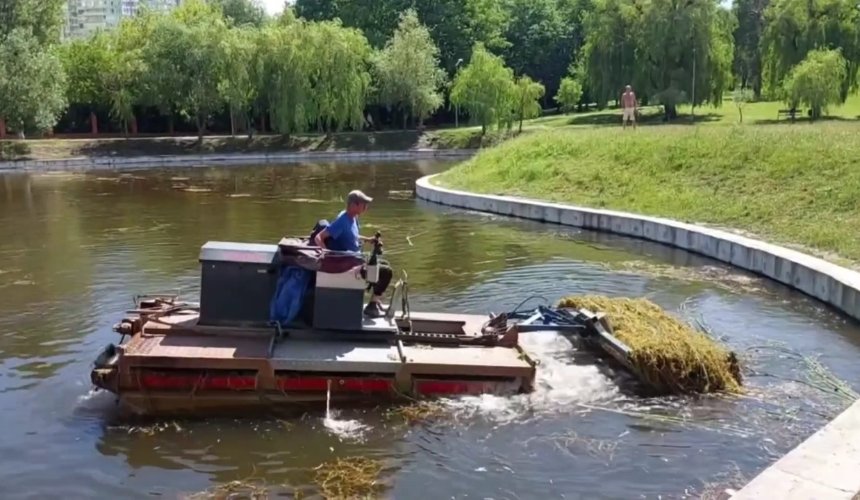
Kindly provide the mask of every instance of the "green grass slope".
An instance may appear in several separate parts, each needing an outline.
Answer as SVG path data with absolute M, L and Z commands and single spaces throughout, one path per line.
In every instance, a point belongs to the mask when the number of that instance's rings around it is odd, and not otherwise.
M 575 128 L 532 132 L 481 153 L 433 180 L 440 185 L 483 193 L 509 194 L 596 207 L 622 210 L 747 231 L 783 244 L 796 244 L 816 250 L 825 257 L 860 260 L 860 124 L 833 123 L 707 127 L 673 126 L 646 127 L 624 131 L 619 127 Z

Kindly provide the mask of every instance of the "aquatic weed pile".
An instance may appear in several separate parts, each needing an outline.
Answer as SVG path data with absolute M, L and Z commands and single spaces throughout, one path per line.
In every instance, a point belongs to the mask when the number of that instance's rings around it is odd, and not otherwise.
M 433 401 L 416 401 L 410 404 L 398 406 L 389 410 L 386 413 L 389 418 L 399 418 L 409 423 L 414 423 L 434 419 L 443 416 L 446 412 L 446 408 L 443 404 Z
M 559 303 L 559 307 L 583 309 L 605 313 L 614 335 L 631 349 L 630 360 L 643 382 L 658 392 L 675 394 L 721 392 L 738 393 L 741 389 L 741 375 L 736 356 L 712 338 L 664 311 L 661 307 L 646 299 L 616 298 L 586 295 L 565 297 Z
M 324 497 L 328 499 L 349 499 L 370 497 L 381 488 L 378 478 L 383 466 L 380 461 L 364 457 L 351 457 L 343 459 L 339 458 L 322 464 L 316 468 L 316 481 L 319 486 Z

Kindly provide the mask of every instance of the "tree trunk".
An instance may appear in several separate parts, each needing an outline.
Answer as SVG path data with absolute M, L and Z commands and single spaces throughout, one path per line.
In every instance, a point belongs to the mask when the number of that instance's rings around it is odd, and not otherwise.
M 90 114 L 91 132 L 94 136 L 98 135 L 98 121 L 96 113 L 93 111 L 91 111 Z
M 174 134 L 174 121 L 172 113 L 168 118 L 168 132 L 169 136 Z
M 811 111 L 812 111 L 811 116 L 811 120 L 816 120 L 820 118 L 822 109 L 820 106 L 812 106 Z
M 482 138 L 486 133 L 486 124 L 483 124 L 482 122 L 481 132 Z
M 230 106 L 230 115 L 231 133 L 231 137 L 235 137 L 236 134 L 235 119 L 233 106 Z
M 198 112 L 196 116 L 196 121 L 198 132 L 198 145 L 202 145 L 203 139 L 203 133 L 204 123 L 200 114 Z
M 671 105 L 664 105 L 664 117 L 665 121 L 671 121 L 677 118 L 677 110 L 675 104 Z
M 407 109 L 403 109 L 402 118 L 403 126 L 403 130 L 407 130 L 408 126 L 408 114 L 406 110 Z
M 522 129 L 523 123 L 522 114 L 519 121 L 518 135 L 522 133 Z

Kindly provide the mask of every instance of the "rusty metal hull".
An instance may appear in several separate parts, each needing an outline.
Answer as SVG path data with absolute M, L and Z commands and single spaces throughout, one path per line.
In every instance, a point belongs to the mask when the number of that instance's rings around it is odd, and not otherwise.
M 123 408 L 138 414 L 235 411 L 255 410 L 325 401 L 328 393 L 335 402 L 346 403 L 383 402 L 397 399 L 460 394 L 507 394 L 530 391 L 535 377 L 535 364 L 515 342 L 481 342 L 486 336 L 481 330 L 488 320 L 485 316 L 411 313 L 410 324 L 412 336 L 403 335 L 395 319 L 368 320 L 360 332 L 332 332 L 299 328 L 276 334 L 272 328 L 229 328 L 198 325 L 195 310 L 179 310 L 131 320 L 116 329 L 130 337 L 125 343 L 105 349 L 91 374 L 93 385 L 116 394 Z

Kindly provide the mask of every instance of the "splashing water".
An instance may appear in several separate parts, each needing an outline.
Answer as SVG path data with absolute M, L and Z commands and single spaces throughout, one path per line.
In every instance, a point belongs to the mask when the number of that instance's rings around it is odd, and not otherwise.
M 520 334 L 520 341 L 523 349 L 538 362 L 534 389 L 531 393 L 512 396 L 484 395 L 442 400 L 445 404 L 460 416 L 467 417 L 481 416 L 497 423 L 506 424 L 522 418 L 526 415 L 545 415 L 555 413 L 562 413 L 579 409 L 578 404 L 583 403 L 608 402 L 618 398 L 619 392 L 617 385 L 594 365 L 578 365 L 573 363 L 573 357 L 577 352 L 571 342 L 558 332 L 545 331 Z
M 327 380 L 326 413 L 323 421 L 324 425 L 329 431 L 340 439 L 361 440 L 370 427 L 356 420 L 336 418 L 338 413 L 337 411 L 332 412 L 330 403 L 331 397 L 331 379 Z

